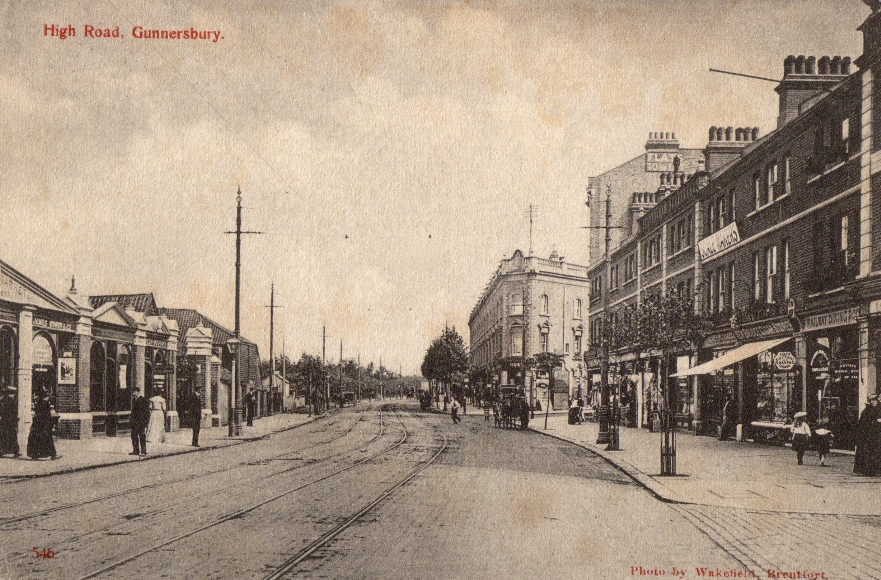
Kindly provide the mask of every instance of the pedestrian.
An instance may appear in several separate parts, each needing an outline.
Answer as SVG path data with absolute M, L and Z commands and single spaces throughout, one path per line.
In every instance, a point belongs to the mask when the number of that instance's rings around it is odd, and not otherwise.
M 489 422 L 491 411 L 490 405 L 485 401 L 483 403 L 483 407 L 485 422 Z
M 519 409 L 520 427 L 522 431 L 528 428 L 530 413 L 529 406 L 524 396 L 520 396 L 519 399 Z
M 249 390 L 245 396 L 244 399 L 246 415 L 246 426 L 253 426 L 253 419 L 254 411 L 253 407 L 254 399 L 254 394 L 252 390 Z
M 146 441 L 146 431 L 150 418 L 150 405 L 146 398 L 141 394 L 140 388 L 135 387 L 131 390 L 134 398 L 132 405 L 130 424 L 131 422 L 131 439 L 133 447 L 133 451 L 130 455 L 147 456 Z
M 810 447 L 811 431 L 805 420 L 806 412 L 797 412 L 794 416 L 794 422 L 791 427 L 792 433 L 792 448 L 797 454 L 797 464 L 802 466 L 804 453 Z
M 831 440 L 833 436 L 832 432 L 830 430 L 823 428 L 819 428 L 814 431 L 815 437 L 815 444 L 819 457 L 819 466 L 825 466 L 825 458 L 831 447 Z
M 451 417 L 454 424 L 458 424 L 461 420 L 458 416 L 459 404 L 456 398 L 453 396 L 450 409 L 451 411 Z
M 149 399 L 150 411 L 150 416 L 146 432 L 146 441 L 153 443 L 161 443 L 165 441 L 165 426 L 166 400 L 162 397 L 161 390 L 157 389 L 155 395 Z
M 727 439 L 730 428 L 730 415 L 732 399 L 730 396 L 726 396 L 722 410 L 720 427 L 719 440 L 723 441 Z
M 879 447 L 881 432 L 879 401 L 878 395 L 870 395 L 867 400 L 867 404 L 859 418 L 856 430 L 856 448 L 853 472 L 857 474 L 868 475 L 878 475 L 880 461 L 877 457 L 880 451 Z
M 29 435 L 27 445 L 27 455 L 34 460 L 50 456 L 52 460 L 57 459 L 57 455 L 52 434 L 54 423 L 51 405 L 49 398 L 48 393 L 42 392 L 35 405 L 34 416 Z
M 201 394 L 201 388 L 197 385 L 191 394 L 190 394 L 187 407 L 190 415 L 190 421 L 192 428 L 192 438 L 191 445 L 194 447 L 199 447 L 199 437 L 201 426 L 201 411 L 202 407 Z
M 10 454 L 16 457 L 20 457 L 20 451 L 17 432 L 18 426 L 18 419 L 17 400 L 16 395 L 17 391 L 15 387 L 7 386 L 0 401 L 0 456 Z

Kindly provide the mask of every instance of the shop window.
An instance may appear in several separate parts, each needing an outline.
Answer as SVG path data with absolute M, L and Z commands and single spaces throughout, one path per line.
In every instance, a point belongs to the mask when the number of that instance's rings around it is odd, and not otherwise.
M 53 404 L 55 403 L 56 387 L 57 375 L 56 377 L 55 352 L 52 343 L 46 335 L 39 333 L 33 337 L 33 352 L 32 395 L 35 402 L 38 397 L 48 395 Z

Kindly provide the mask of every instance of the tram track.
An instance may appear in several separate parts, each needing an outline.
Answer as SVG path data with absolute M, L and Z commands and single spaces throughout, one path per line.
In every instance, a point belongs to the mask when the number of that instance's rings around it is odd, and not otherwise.
M 135 494 L 141 494 L 145 491 L 154 491 L 165 487 L 192 482 L 204 478 L 216 476 L 242 468 L 259 464 L 265 464 L 298 454 L 300 450 L 279 454 L 256 462 L 252 459 L 238 462 L 236 464 L 185 476 L 147 484 L 94 498 L 84 501 L 36 510 L 29 513 L 7 518 L 0 518 L 0 530 L 6 529 L 10 526 L 61 512 L 80 509 L 107 501 L 126 497 Z M 304 460 L 304 464 L 288 467 L 259 477 L 260 481 L 308 467 L 314 467 L 322 463 L 327 463 L 353 451 L 350 449 L 346 449 L 312 460 Z M 341 432 L 330 439 L 313 443 L 313 451 L 316 446 L 329 446 L 341 440 L 353 431 L 365 418 L 369 408 L 360 412 L 357 419 Z M 376 435 L 360 446 L 368 446 L 381 437 L 384 429 L 382 411 L 380 407 L 379 414 L 379 429 Z M 212 489 L 219 492 L 226 491 L 230 486 Z
M 149 554 L 168 549 L 177 543 L 196 536 L 223 524 L 242 517 L 258 509 L 304 489 L 321 483 L 366 464 L 400 447 L 407 441 L 409 434 L 396 408 L 393 412 L 398 421 L 402 434 L 401 438 L 389 446 L 355 462 L 345 467 L 298 484 L 245 507 L 226 514 L 194 529 L 183 532 L 131 555 L 111 563 L 80 578 L 84 580 L 97 577 L 120 568 Z M 406 481 L 399 482 L 373 502 L 363 512 L 365 513 L 399 487 L 403 485 L 425 467 L 421 467 L 409 475 Z M 431 459 L 432 463 L 443 450 L 443 448 Z M 383 405 L 388 408 L 397 405 Z M 447 442 L 444 438 L 444 447 Z M 325 543 L 331 539 L 327 538 Z
M 316 552 L 327 545 L 338 536 L 348 529 L 392 494 L 409 482 L 425 469 L 433 464 L 447 448 L 449 440 L 435 426 L 431 425 L 432 429 L 441 437 L 442 443 L 437 450 L 428 460 L 424 462 L 391 485 L 370 503 L 347 518 L 341 523 L 322 535 L 292 557 L 270 574 L 264 577 L 264 580 L 278 580 L 284 577 L 294 570 L 297 566 Z

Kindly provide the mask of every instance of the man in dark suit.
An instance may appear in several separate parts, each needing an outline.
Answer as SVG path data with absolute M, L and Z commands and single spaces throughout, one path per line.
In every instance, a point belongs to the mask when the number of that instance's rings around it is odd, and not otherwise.
M 199 447 L 199 437 L 201 425 L 201 412 L 202 408 L 201 389 L 197 386 L 191 394 L 190 394 L 188 402 L 188 411 L 190 414 L 190 420 L 192 427 L 192 446 Z
M 16 391 L 15 387 L 7 386 L 5 392 L 0 400 L 0 456 L 10 454 L 17 458 L 21 455 L 17 438 L 18 416 Z
M 149 403 L 141 393 L 139 387 L 134 387 L 133 392 L 134 400 L 132 405 L 131 418 L 131 437 L 133 448 L 131 455 L 147 456 L 146 443 L 146 429 L 149 422 L 150 410 Z

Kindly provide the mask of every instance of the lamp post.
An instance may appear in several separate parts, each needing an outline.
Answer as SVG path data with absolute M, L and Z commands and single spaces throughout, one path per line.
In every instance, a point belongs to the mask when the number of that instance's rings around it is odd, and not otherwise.
M 241 425 L 236 423 L 235 410 L 237 402 L 236 391 L 236 387 L 238 383 L 238 367 L 237 363 L 238 349 L 240 342 L 236 337 L 232 337 L 227 342 L 227 347 L 232 361 L 231 376 L 231 383 L 228 389 L 228 436 L 233 437 L 241 434 Z

